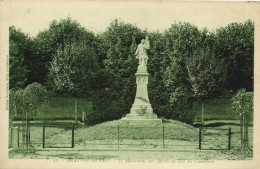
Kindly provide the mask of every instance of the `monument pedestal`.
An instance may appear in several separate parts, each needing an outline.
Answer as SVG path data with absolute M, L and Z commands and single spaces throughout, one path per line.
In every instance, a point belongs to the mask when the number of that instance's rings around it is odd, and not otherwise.
M 128 114 L 123 118 L 122 119 L 122 124 L 128 124 L 149 125 L 153 125 L 162 124 L 162 120 L 157 118 L 157 116 L 153 111 L 152 107 L 149 101 L 147 88 L 148 80 L 149 75 L 146 69 L 146 67 L 140 67 L 139 65 L 137 73 L 135 74 L 137 87 L 135 100 L 130 111 L 130 114 Z

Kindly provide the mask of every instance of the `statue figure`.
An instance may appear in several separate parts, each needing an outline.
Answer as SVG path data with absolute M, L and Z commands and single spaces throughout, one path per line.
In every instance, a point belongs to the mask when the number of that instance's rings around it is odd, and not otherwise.
M 138 46 L 136 51 L 134 55 L 135 55 L 138 60 L 139 58 L 139 66 L 141 67 L 145 67 L 146 69 L 148 57 L 147 52 L 148 49 L 150 49 L 150 45 L 149 40 L 147 35 L 144 40 L 143 38 L 141 42 Z

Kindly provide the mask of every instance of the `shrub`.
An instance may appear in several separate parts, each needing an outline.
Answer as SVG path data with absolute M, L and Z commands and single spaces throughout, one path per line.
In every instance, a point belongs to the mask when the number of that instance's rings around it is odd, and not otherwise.
M 235 96 L 234 95 L 232 99 L 233 103 L 233 107 L 234 111 L 238 113 L 240 115 L 241 133 L 241 151 L 244 152 L 251 152 L 247 150 L 252 150 L 249 148 L 248 139 L 249 141 L 248 132 L 248 127 L 253 118 L 253 92 L 246 92 L 246 90 L 244 89 L 240 89 Z

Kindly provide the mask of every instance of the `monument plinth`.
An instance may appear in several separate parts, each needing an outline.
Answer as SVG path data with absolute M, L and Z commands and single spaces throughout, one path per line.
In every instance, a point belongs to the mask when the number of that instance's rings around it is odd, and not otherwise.
M 122 122 L 125 124 L 138 124 L 145 125 L 162 124 L 162 120 L 157 118 L 157 116 L 153 111 L 152 107 L 149 101 L 147 85 L 148 85 L 148 81 L 149 73 L 147 72 L 147 68 L 146 66 L 148 58 L 147 54 L 146 49 L 149 49 L 149 41 L 147 36 L 146 39 L 142 40 L 141 44 L 139 44 L 135 54 L 139 60 L 139 64 L 137 72 L 135 73 L 136 79 L 137 88 L 136 91 L 136 96 L 134 102 L 130 111 L 130 114 L 127 114 L 123 119 L 122 117 Z

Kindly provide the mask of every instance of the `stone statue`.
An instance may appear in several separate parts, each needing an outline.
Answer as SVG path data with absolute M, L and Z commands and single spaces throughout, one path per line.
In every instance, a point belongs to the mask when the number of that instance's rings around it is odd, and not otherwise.
M 135 55 L 138 60 L 139 58 L 139 66 L 141 67 L 145 67 L 146 69 L 148 57 L 147 52 L 148 49 L 150 49 L 150 43 L 147 35 L 144 40 L 143 38 L 141 42 L 138 46 L 136 51 L 134 55 Z
M 147 35 L 144 40 L 143 38 L 140 44 L 139 44 L 135 53 L 136 58 L 139 59 L 139 64 L 136 74 L 135 72 L 136 80 L 136 94 L 135 99 L 129 114 L 126 114 L 126 116 L 122 118 L 122 124 L 129 124 L 140 125 L 140 124 L 145 126 L 156 125 L 154 126 L 162 125 L 162 119 L 158 119 L 157 115 L 153 112 L 153 109 L 148 96 L 148 89 L 147 87 L 149 78 L 149 74 L 147 70 L 147 65 L 148 57 L 147 50 L 150 49 L 150 45 L 149 40 Z

